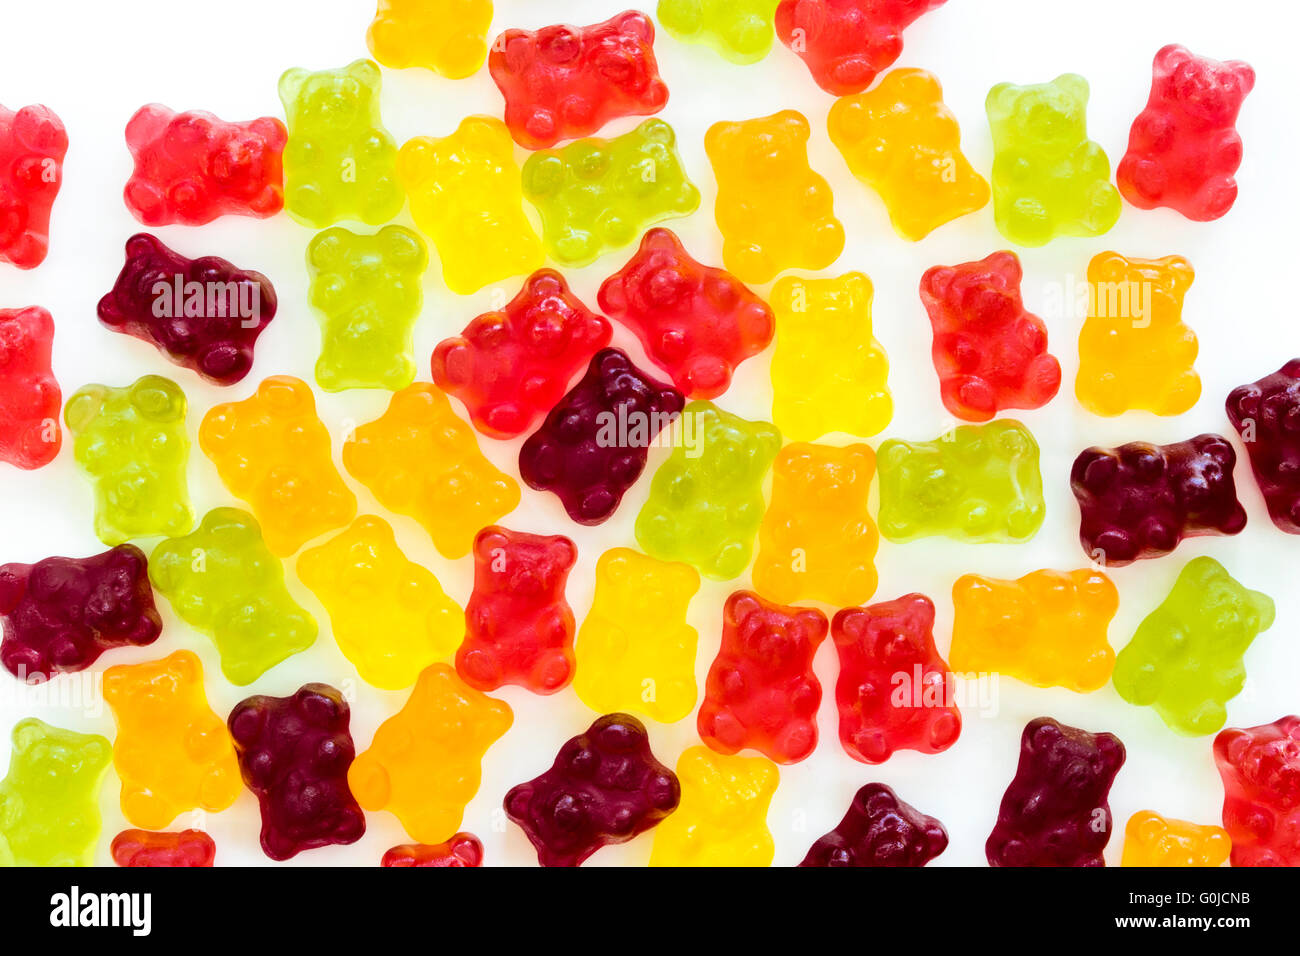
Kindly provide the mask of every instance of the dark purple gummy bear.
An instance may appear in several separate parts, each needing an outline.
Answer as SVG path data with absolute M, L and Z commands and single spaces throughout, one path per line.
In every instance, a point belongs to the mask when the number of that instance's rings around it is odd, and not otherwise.
M 1190 440 L 1167 445 L 1133 442 L 1114 448 L 1091 447 L 1080 454 L 1072 466 L 1071 485 L 1081 511 L 1080 540 L 1085 551 L 1095 562 L 1112 567 L 1126 566 L 1136 560 L 1167 555 L 1186 537 L 1215 534 L 1236 535 L 1246 524 L 1246 513 L 1237 499 L 1233 473 L 1237 455 L 1229 442 L 1217 434 L 1203 434 Z
M 521 477 L 531 488 L 556 493 L 570 517 L 581 525 L 595 525 L 607 520 L 644 470 L 649 445 L 664 427 L 679 417 L 685 403 L 681 392 L 644 374 L 621 349 L 607 348 L 594 355 L 584 376 L 549 413 L 541 426 L 521 447 L 519 463 Z
M 939 820 L 921 813 L 900 799 L 889 786 L 873 782 L 858 789 L 847 813 L 835 828 L 815 842 L 802 862 L 800 867 L 921 867 L 944 851 L 948 844 L 948 834 Z
M 1247 449 L 1252 468 L 1272 519 L 1277 527 L 1288 533 L 1300 534 L 1300 359 L 1293 359 L 1276 372 L 1232 391 L 1225 403 L 1228 417 L 1241 436 Z
M 351 844 L 365 834 L 365 817 L 348 787 L 347 774 L 356 752 L 349 730 L 350 709 L 339 691 L 325 684 L 309 683 L 290 697 L 253 696 L 239 703 L 230 714 L 228 722 L 245 784 L 258 797 L 262 818 L 261 845 L 269 858 L 283 861 L 305 850 L 336 844 Z
M 681 791 L 676 775 L 652 755 L 645 726 L 632 715 L 617 713 L 599 717 L 584 734 L 574 737 L 563 746 L 551 768 L 543 774 L 508 791 L 503 805 L 510 819 L 522 828 L 536 849 L 541 866 L 577 866 L 602 846 L 624 843 L 660 822 L 677 808 Z
M 0 661 L 6 670 L 29 683 L 40 683 L 54 674 L 79 671 L 93 664 L 104 651 L 117 647 L 150 645 L 160 635 L 161 623 L 148 577 L 146 555 L 134 545 L 124 544 L 89 558 L 50 557 L 33 564 L 12 563 L 0 566 L 0 616 L 3 620 L 3 641 L 0 645 Z
M 1102 853 L 1109 840 L 1113 823 L 1108 801 L 1110 787 L 1125 758 L 1125 747 L 1112 733 L 1095 734 L 1065 725 L 1045 716 L 1029 721 L 1022 735 L 1018 769 L 1002 800 L 997 821 L 986 843 L 986 856 L 991 866 L 1050 866 L 1095 867 L 1104 866 Z
M 256 339 L 275 315 L 278 301 L 270 281 L 261 273 L 239 269 L 223 258 L 208 256 L 192 260 L 173 251 L 152 235 L 142 233 L 132 236 L 126 243 L 126 262 L 112 290 L 99 301 L 98 318 L 106 327 L 152 343 L 175 364 L 191 369 L 213 384 L 230 385 L 242 380 L 252 367 Z

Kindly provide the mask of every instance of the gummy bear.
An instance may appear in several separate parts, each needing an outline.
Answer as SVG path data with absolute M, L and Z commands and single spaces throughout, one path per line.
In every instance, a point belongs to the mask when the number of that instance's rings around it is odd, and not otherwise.
M 177 112 L 157 103 L 142 106 L 126 125 L 126 142 L 135 166 L 123 192 L 126 206 L 142 224 L 152 227 L 174 224 L 203 225 L 225 214 L 265 218 L 278 214 L 285 205 L 282 162 L 287 136 L 285 125 L 275 118 L 265 117 L 243 122 L 227 122 L 206 111 Z
M 393 847 L 384 853 L 381 863 L 382 867 L 435 867 L 458 868 L 481 867 L 483 858 L 483 847 L 481 841 L 473 835 L 465 832 L 458 832 L 449 840 L 436 845 L 406 844 Z
M 1300 775 L 1300 716 L 1285 716 L 1272 723 L 1245 729 L 1231 728 L 1219 732 L 1214 743 L 1214 758 L 1224 786 L 1223 825 L 1231 840 L 1231 865 L 1235 867 L 1252 866 L 1300 866 L 1300 797 L 1295 781 Z
M 62 436 L 58 421 L 63 396 L 52 369 L 51 354 L 54 325 L 50 312 L 40 307 L 33 306 L 16 310 L 0 309 L 0 460 L 28 470 L 44 466 L 56 457 L 62 445 Z
M 738 122 L 718 122 L 710 127 L 705 138 L 705 147 L 718 183 L 714 217 L 724 239 L 723 261 L 727 269 L 745 282 L 765 283 L 789 268 L 816 270 L 827 268 L 838 258 L 844 247 L 844 230 L 833 210 L 833 198 L 829 184 L 809 166 L 806 146 L 810 133 L 807 119 L 797 111 L 785 110 L 767 117 Z
M 694 670 L 699 632 L 687 623 L 688 604 L 700 588 L 700 574 L 690 565 L 660 561 L 625 547 L 606 550 L 596 562 L 594 601 L 579 630 L 576 643 L 577 669 L 573 687 L 582 701 L 597 712 L 635 711 L 662 723 L 675 723 L 691 713 L 698 697 Z
M 419 228 L 431 237 L 438 251 L 444 282 L 455 293 L 468 295 L 491 283 L 531 272 L 543 263 L 542 243 L 524 212 L 519 170 L 509 132 L 500 120 L 484 116 L 472 116 L 462 120 L 454 134 L 441 138 L 417 137 L 404 144 L 397 156 L 397 175 L 411 198 L 412 214 Z
M 1296 477 L 1300 472 L 1300 359 L 1293 359 L 1276 372 L 1233 390 L 1226 401 L 1227 415 L 1243 439 L 1256 481 L 1264 498 L 1271 518 L 1279 529 L 1292 534 L 1300 534 L 1300 484 Z
M 960 711 L 954 700 L 956 679 L 935 646 L 933 631 L 935 606 L 926 595 L 914 593 L 864 608 L 850 607 L 839 611 L 832 620 L 831 634 L 838 653 L 840 668 L 836 689 L 840 741 L 845 751 L 856 760 L 874 765 L 888 760 L 896 750 L 908 749 L 934 755 L 954 745 L 963 727 Z
M 317 596 L 330 614 L 334 636 L 342 652 L 356 667 L 362 679 L 373 686 L 393 690 L 411 686 L 427 665 L 449 658 L 464 634 L 465 623 L 461 607 L 446 594 L 432 572 L 407 559 L 397 544 L 390 524 L 381 517 L 363 514 L 347 530 L 319 546 L 303 552 L 296 564 L 298 576 Z
M 891 541 L 904 542 L 927 536 L 943 536 L 966 542 L 1022 542 L 1031 539 L 1043 522 L 1045 511 L 1039 467 L 1039 448 L 1031 433 L 1018 420 L 1000 419 L 981 426 L 962 425 L 930 442 L 885 441 L 876 451 L 880 482 L 879 528 L 882 535 Z
M 996 252 L 980 261 L 931 268 L 921 277 L 920 294 L 933 330 L 932 358 L 940 383 L 941 398 L 946 409 L 960 420 L 982 422 L 991 420 L 1003 409 L 1036 409 L 1050 402 L 1060 388 L 1061 372 L 1058 360 L 1047 351 L 1047 326 L 1040 318 L 1024 309 L 1020 288 L 1023 275 L 1019 258 L 1011 251 Z
M 356 496 L 344 483 L 332 459 L 330 435 L 316 413 L 315 399 L 309 386 L 293 376 L 278 375 L 265 379 L 249 399 L 217 405 L 208 411 L 199 428 L 199 445 L 215 466 L 230 493 L 248 502 L 261 524 L 266 544 L 274 555 L 287 557 L 316 536 L 348 523 L 356 513 Z
M 575 617 L 565 597 L 566 580 L 578 556 L 573 540 L 563 536 L 545 536 L 513 531 L 494 525 L 481 529 L 474 541 L 475 578 L 473 591 L 465 609 L 464 626 L 465 638 L 456 654 L 456 669 L 465 682 L 478 690 L 493 690 L 507 684 L 517 684 L 539 694 L 552 694 L 567 685 L 573 678 Z
M 788 439 L 810 442 L 836 431 L 866 438 L 883 430 L 892 417 L 893 403 L 887 386 L 888 359 L 872 332 L 871 308 L 873 296 L 872 280 L 860 272 L 851 272 L 835 278 L 783 277 L 774 284 L 769 297 L 780 330 L 771 362 L 773 397 L 773 421 Z
M 767 423 L 749 421 L 721 410 L 709 402 L 692 402 L 683 412 L 682 439 L 653 476 L 648 499 L 636 519 L 635 536 L 645 553 L 662 560 L 687 562 L 714 581 L 736 578 L 749 564 L 764 508 L 762 482 L 782 443 L 779 431 Z
M 995 220 L 1001 235 L 1022 246 L 1041 246 L 1059 236 L 1093 237 L 1106 233 L 1114 226 L 1122 209 L 1118 191 L 1110 183 L 1110 163 L 1101 146 L 1088 138 L 1085 119 L 1090 87 L 1084 78 L 1075 74 L 1064 74 L 1049 83 L 1027 86 L 1002 83 L 992 88 L 985 102 L 995 151 L 992 179 Z
M 1060 571 L 1038 570 L 1015 580 L 1003 580 L 972 574 L 962 576 L 953 584 L 954 621 L 949 659 L 954 670 L 967 673 L 999 673 L 1038 687 L 1060 686 L 1079 693 L 1090 693 L 1106 685 L 1115 666 L 1115 654 L 1108 640 L 1107 629 L 1119 606 L 1119 594 L 1113 582 L 1103 573 L 1091 570 Z
M 517 482 L 483 457 L 471 428 L 456 416 L 444 394 L 433 385 L 418 382 L 394 394 L 386 412 L 380 418 L 356 428 L 343 447 L 343 463 L 351 475 L 370 489 L 381 505 L 394 512 L 413 517 L 428 531 L 438 552 L 451 560 L 468 554 L 477 531 L 513 510 L 521 500 Z
M 804 867 L 923 867 L 948 847 L 948 834 L 939 820 L 921 813 L 898 797 L 888 785 L 871 782 L 858 790 L 845 816 L 837 827 L 815 842 L 799 866 Z
M 238 269 L 230 261 L 211 255 L 192 260 L 175 252 L 153 236 L 140 232 L 126 242 L 126 260 L 112 290 L 100 299 L 97 314 L 102 325 L 152 344 L 175 364 L 193 371 L 215 385 L 232 385 L 243 379 L 252 367 L 257 338 L 277 313 L 277 296 L 269 280 L 259 272 Z
M 185 427 L 187 403 L 185 394 L 172 380 L 148 374 L 129 386 L 113 387 L 98 384 L 83 386 L 68 401 L 64 410 L 64 421 L 75 437 L 74 457 L 95 487 L 95 531 L 100 540 L 111 547 L 134 537 L 181 534 L 192 528 L 194 517 L 189 501 L 187 471 L 190 443 Z
M 269 551 L 263 539 L 260 525 L 253 516 L 237 508 L 223 507 L 210 510 L 193 533 L 161 542 L 155 549 L 149 563 L 149 580 L 170 602 L 181 619 L 213 640 L 220 656 L 222 673 L 233 685 L 247 685 L 280 662 L 314 644 L 318 626 L 312 616 L 294 601 L 285 585 L 284 570 L 280 560 Z
M 406 199 L 396 174 L 397 144 L 382 126 L 379 111 L 381 73 L 376 63 L 362 58 L 342 68 L 313 72 L 299 68 L 290 69 L 279 78 L 278 91 L 287 116 L 288 140 L 284 153 L 285 207 L 293 218 L 307 226 L 322 228 L 348 218 L 377 226 L 399 214 Z
M 667 32 L 681 42 L 706 44 L 730 62 L 741 65 L 756 63 L 768 56 L 774 40 L 774 15 L 779 0 L 659 0 L 656 17 Z
M 13 729 L 8 775 L 0 782 L 0 865 L 33 866 L 93 866 L 100 830 L 99 791 L 112 757 L 111 745 L 104 737 L 53 727 L 34 717 L 19 721 Z
M 1242 691 L 1246 676 L 1243 656 L 1257 635 L 1272 625 L 1275 613 L 1274 602 L 1265 594 L 1245 588 L 1212 557 L 1197 556 L 1184 567 L 1166 599 L 1140 623 L 1130 643 L 1119 654 L 1115 664 L 1114 685 L 1121 697 L 1137 706 L 1152 706 L 1169 727 L 1179 733 L 1195 736 L 1218 731 L 1226 721 L 1225 703 Z
M 751 747 L 780 764 L 795 764 L 813 753 L 818 737 L 816 715 L 823 691 L 811 667 L 817 648 L 826 636 L 828 625 L 825 615 L 816 609 L 787 607 L 772 603 L 749 591 L 734 592 L 725 604 L 721 646 L 707 677 L 704 700 L 697 715 L 697 727 L 702 740 L 719 753 L 732 754 Z
M 487 55 L 487 35 L 493 16 L 493 0 L 379 0 L 376 17 L 367 31 L 367 44 L 373 56 L 383 65 L 394 68 L 425 67 L 451 79 L 467 78 L 481 67 Z
M 599 717 L 586 732 L 567 740 L 548 771 L 509 790 L 503 803 L 508 817 L 522 829 L 536 850 L 541 866 L 577 866 L 603 846 L 627 842 L 675 812 L 680 800 L 680 785 L 676 775 L 654 757 L 644 724 L 628 714 L 616 713 Z
M 3 642 L 0 646 L 0 662 L 14 677 L 35 684 L 57 674 L 81 671 L 93 664 L 103 652 L 119 647 L 150 645 L 159 637 L 162 625 L 148 580 L 146 555 L 134 545 L 124 544 L 89 558 L 48 557 L 33 564 L 10 563 L 0 566 L 0 619 L 3 623 Z
M 152 832 L 136 829 L 128 829 L 115 836 L 111 844 L 111 856 L 118 867 L 213 867 L 215 859 L 216 847 L 212 837 L 200 830 L 188 829 L 177 832 Z
M 986 843 L 986 855 L 990 866 L 1043 866 L 1104 867 L 1103 851 L 1110 838 L 1113 820 L 1108 802 L 1109 789 L 1126 756 L 1123 743 L 1111 733 L 1095 734 L 1059 723 L 1052 718 L 1042 717 L 1030 721 L 1023 730 L 1018 768 L 1003 797 L 996 823 Z
M 1150 100 L 1131 126 L 1128 148 L 1116 171 L 1118 189 L 1128 201 L 1142 210 L 1168 206 L 1193 221 L 1210 221 L 1222 217 L 1234 205 L 1238 190 L 1234 175 L 1242 161 L 1243 145 L 1234 125 L 1243 102 L 1255 84 L 1255 71 L 1242 61 L 1221 62 L 1195 55 L 1180 45 L 1170 44 L 1155 54 Z
M 768 808 L 780 778 L 776 765 L 762 757 L 724 756 L 698 745 L 684 750 L 675 768 L 681 789 L 680 808 L 656 829 L 649 865 L 676 867 L 770 867 L 774 856 L 774 842 L 767 824 Z
M 310 302 L 321 313 L 321 353 L 315 367 L 316 382 L 329 392 L 352 388 L 400 389 L 412 383 L 416 372 L 412 342 L 413 328 L 422 303 L 421 277 L 429 261 L 424 242 L 413 231 L 393 224 L 372 235 L 357 234 L 336 226 L 318 234 L 307 248 L 307 263 L 311 275 Z
M 464 403 L 477 429 L 491 438 L 506 439 L 521 435 L 559 401 L 572 379 L 597 350 L 609 344 L 613 329 L 604 317 L 591 312 L 571 291 L 562 275 L 548 268 L 533 273 L 506 307 L 477 316 L 460 335 L 441 341 L 432 355 L 432 377 L 438 386 Z
M 1246 526 L 1246 513 L 1237 498 L 1233 476 L 1237 453 L 1226 439 L 1214 434 L 1203 434 L 1187 441 L 1159 445 L 1136 441 L 1114 448 L 1089 447 L 1076 458 L 1071 473 L 1071 486 L 1080 508 L 1080 542 L 1091 559 L 1108 567 L 1122 567 L 1141 559 L 1170 554 L 1184 538 L 1206 535 L 1236 535 Z
M 1080 363 L 1075 385 L 1076 396 L 1084 408 L 1098 415 L 1114 416 L 1135 408 L 1166 416 L 1180 415 L 1196 404 L 1201 392 L 1201 381 L 1193 367 L 1199 349 L 1195 333 L 1181 321 L 1184 297 L 1195 275 L 1186 259 L 1175 255 L 1159 259 L 1129 259 L 1111 251 L 1094 256 L 1088 268 L 1089 311 L 1079 335 Z
M 601 253 L 630 244 L 651 224 L 688 215 L 698 208 L 701 194 L 686 176 L 671 126 L 659 119 L 647 119 L 634 130 L 611 139 L 589 138 L 570 143 L 562 148 L 532 153 L 521 170 L 524 195 L 537 209 L 543 224 L 543 238 L 549 255 L 564 266 L 576 267 L 591 264 Z
M 991 198 L 987 181 L 975 171 L 961 150 L 959 122 L 944 103 L 941 85 L 934 75 L 921 69 L 892 70 L 874 89 L 835 101 L 827 119 L 829 135 L 855 176 L 875 191 L 886 205 L 894 230 L 905 239 L 918 241 L 943 224 L 983 208 Z
M 737 365 L 762 351 L 772 339 L 775 319 L 771 309 L 745 285 L 723 270 L 705 266 L 693 259 L 670 229 L 656 228 L 646 232 L 637 253 L 599 288 L 598 301 L 603 312 L 623 323 L 637 335 L 649 358 L 668 373 L 676 387 L 688 398 L 715 398 L 727 389 Z
M 879 72 L 889 67 L 902 52 L 902 31 L 924 14 L 938 8 L 946 0 L 782 0 L 776 11 L 775 28 L 779 38 L 801 58 L 820 87 L 835 96 L 858 93 L 869 87 Z
M 241 789 L 233 747 L 225 723 L 210 709 L 204 689 L 202 666 L 196 654 L 182 649 L 161 660 L 111 667 L 104 673 L 103 693 L 116 721 L 117 734 L 114 746 L 114 765 L 122 782 L 121 809 L 129 822 L 146 829 L 162 829 L 183 812 L 199 809 L 217 813 L 233 804 Z
M 25 270 L 41 265 L 47 255 L 49 239 L 49 223 L 51 208 L 62 184 L 62 163 L 68 147 L 68 137 L 62 122 L 52 110 L 42 105 L 27 106 L 15 112 L 0 105 L 0 262 L 9 262 Z
M 618 507 L 626 491 L 638 480 L 646 465 L 648 449 L 660 433 L 678 419 L 685 403 L 680 392 L 644 374 L 621 349 L 607 348 L 594 355 L 584 376 L 551 410 L 541 426 L 522 445 L 519 456 L 520 475 L 530 488 L 555 492 L 569 516 L 580 525 L 597 525 L 609 518 Z
M 514 720 L 510 706 L 470 688 L 446 664 L 435 664 L 423 671 L 403 709 L 379 726 L 370 748 L 358 755 L 348 774 L 348 782 L 360 805 L 369 811 L 388 810 L 396 815 L 409 835 L 421 843 L 436 844 L 453 837 L 462 820 L 464 808 L 479 789 L 481 759 L 488 748 L 508 730 Z
M 1126 867 L 1219 867 L 1228 860 L 1232 846 L 1227 832 L 1218 826 L 1196 824 L 1162 816 L 1154 811 L 1143 810 L 1131 815 L 1126 827 L 1121 866 Z
M 505 121 L 518 145 L 534 150 L 550 147 L 563 140 L 591 135 L 615 117 L 655 114 L 666 105 L 669 90 L 660 78 L 653 50 L 654 26 L 644 13 L 628 10 L 598 24 L 582 27 L 555 24 L 536 31 L 508 29 L 493 42 L 489 58 L 489 71 L 505 100 Z
M 356 754 L 349 730 L 350 709 L 342 693 L 325 684 L 308 683 L 290 697 L 253 696 L 237 704 L 227 719 L 245 785 L 258 798 L 262 822 L 260 843 L 268 858 L 284 861 L 306 850 L 330 845 L 355 843 L 365 832 L 365 817 L 348 787 L 348 772 Z

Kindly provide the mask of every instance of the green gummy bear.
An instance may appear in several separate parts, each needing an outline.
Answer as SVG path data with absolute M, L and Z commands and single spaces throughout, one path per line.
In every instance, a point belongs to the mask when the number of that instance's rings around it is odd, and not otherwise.
M 657 559 L 689 563 L 713 580 L 729 580 L 741 574 L 752 558 L 754 540 L 764 511 L 763 480 L 781 446 L 781 433 L 771 424 L 760 421 L 751 422 L 721 410 L 708 401 L 694 401 L 687 406 L 676 428 L 678 440 L 652 480 L 649 496 L 635 523 L 635 537 L 645 552 Z
M 1031 538 L 1041 526 L 1045 512 L 1037 444 L 1030 432 L 1018 421 L 1003 418 L 984 425 L 962 425 L 930 442 L 884 441 L 876 454 L 879 473 L 879 526 L 882 535 L 897 543 L 929 536 L 944 536 L 966 542 L 1019 542 Z
M 1192 737 L 1217 732 L 1226 722 L 1225 703 L 1241 691 L 1246 677 L 1243 656 L 1257 635 L 1273 625 L 1275 610 L 1271 597 L 1240 585 L 1215 559 L 1203 555 L 1190 561 L 1183 569 L 1166 599 L 1140 623 L 1130 643 L 1117 656 L 1112 679 L 1119 696 L 1137 706 L 1152 706 L 1170 729 Z
M 194 521 L 187 485 L 187 467 L 190 444 L 185 425 L 187 400 L 178 384 L 162 376 L 145 375 L 129 386 L 118 388 L 96 384 L 84 386 L 69 399 L 64 412 L 65 422 L 75 437 L 74 457 L 95 488 L 95 531 L 102 542 L 114 546 L 135 537 L 178 534 L 190 530 Z
M 149 577 L 154 587 L 165 596 L 182 620 L 210 637 L 218 647 L 223 675 L 237 686 L 249 684 L 275 665 L 314 644 L 318 628 L 315 619 L 293 600 L 285 585 L 283 563 L 266 548 L 258 521 L 250 514 L 238 508 L 224 507 L 210 510 L 194 533 L 161 542 L 148 560 Z
M 288 137 L 283 156 L 286 210 L 298 221 L 319 228 L 350 218 L 377 226 L 399 214 L 406 199 L 396 174 L 397 146 L 392 137 L 381 125 L 379 106 L 381 79 L 378 65 L 362 58 L 343 68 L 314 72 L 295 67 L 282 74 L 277 88 L 286 114 Z
M 318 234 L 308 246 L 307 259 L 311 279 L 310 302 L 322 315 L 322 349 L 314 373 L 319 385 L 330 392 L 353 388 L 379 388 L 397 391 L 412 383 L 416 373 L 411 334 L 422 303 L 421 277 L 428 264 L 427 248 L 420 236 L 406 228 L 392 224 L 371 235 L 358 234 L 337 226 Z
M 659 0 L 656 17 L 667 32 L 680 42 L 705 43 L 727 60 L 740 65 L 755 63 L 769 55 L 774 39 L 774 15 L 780 0 Z
M 995 218 L 999 231 L 1008 239 L 1024 246 L 1041 246 L 1057 236 L 1099 236 L 1113 228 L 1121 212 L 1119 192 L 1110 183 L 1110 163 L 1101 146 L 1087 138 L 1086 115 L 1089 87 L 1084 77 L 1066 73 L 1049 83 L 1021 87 L 1006 82 L 992 88 L 985 103 L 995 149 L 992 179 Z
M 113 754 L 107 738 L 53 727 L 36 718 L 26 718 L 14 726 L 8 775 L 0 783 L 0 865 L 23 866 L 92 866 L 100 832 L 99 791 Z
M 612 139 L 592 138 L 579 140 L 560 148 L 533 152 L 522 168 L 523 195 L 538 209 L 543 225 L 543 241 L 551 257 L 568 266 L 584 266 L 594 261 L 603 252 L 635 242 L 650 225 L 694 212 L 700 204 L 699 190 L 687 179 L 675 145 L 676 135 L 668 124 L 658 119 L 648 119 L 630 132 Z

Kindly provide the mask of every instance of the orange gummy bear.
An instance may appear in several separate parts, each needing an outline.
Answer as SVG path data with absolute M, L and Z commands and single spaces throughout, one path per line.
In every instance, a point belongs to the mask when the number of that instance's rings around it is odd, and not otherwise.
M 1143 810 L 1133 814 L 1126 825 L 1121 867 L 1218 867 L 1228 860 L 1231 849 L 1231 840 L 1226 830 L 1216 825 L 1201 825 L 1162 816 L 1154 811 Z

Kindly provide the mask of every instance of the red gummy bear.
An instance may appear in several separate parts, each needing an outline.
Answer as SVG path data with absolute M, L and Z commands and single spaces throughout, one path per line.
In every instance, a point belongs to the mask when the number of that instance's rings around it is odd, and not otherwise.
M 54 323 L 48 310 L 35 306 L 17 310 L 0 309 L 0 460 L 24 469 L 39 468 L 53 460 L 60 449 L 62 435 L 60 425 L 61 391 L 52 371 L 51 358 Z
M 689 398 L 712 399 L 726 390 L 739 363 L 765 349 L 774 333 L 774 314 L 767 304 L 737 279 L 722 269 L 701 265 L 688 254 L 674 232 L 658 227 L 645 233 L 637 253 L 599 288 L 598 301 L 602 311 L 626 325 L 638 336 L 648 356 L 668 373 L 676 387 Z
M 269 280 L 259 272 L 239 269 L 226 260 L 212 255 L 192 260 L 175 252 L 151 235 L 142 233 L 132 236 L 126 243 L 126 260 L 114 286 L 98 303 L 98 318 L 104 326 L 153 344 L 176 364 L 192 370 L 216 385 L 230 385 L 244 379 L 253 364 L 255 341 L 277 312 L 277 297 Z
M 340 691 L 322 683 L 308 683 L 290 697 L 253 696 L 236 705 L 227 719 L 245 785 L 258 797 L 262 821 L 261 846 L 268 857 L 277 861 L 291 858 L 301 851 L 330 845 L 355 843 L 365 833 L 365 817 L 348 786 L 347 773 L 356 753 L 349 730 L 350 710 Z
M 1224 787 L 1223 825 L 1231 839 L 1231 866 L 1300 866 L 1300 716 L 1286 716 L 1273 723 L 1246 729 L 1228 728 L 1218 733 L 1214 745 L 1214 756 Z
M 872 783 L 859 789 L 841 823 L 813 844 L 799 867 L 921 867 L 946 849 L 949 841 L 948 834 L 939 820 L 921 813 L 898 797 L 886 784 Z
M 1110 837 L 1113 821 L 1108 802 L 1109 789 L 1125 758 L 1125 748 L 1118 738 L 1109 733 L 1093 734 L 1044 717 L 1030 721 L 1023 731 L 1018 769 L 1002 800 L 997 822 L 986 844 L 986 855 L 990 866 L 1047 866 L 1104 867 L 1103 851 Z
M 560 141 L 592 135 L 613 118 L 657 113 L 667 102 L 669 92 L 659 75 L 653 50 L 654 26 L 644 13 L 627 10 L 603 22 L 585 27 L 551 25 L 534 32 L 509 28 L 494 41 L 488 61 L 489 71 L 505 100 L 505 121 L 518 145 L 533 150 L 548 148 Z
M 776 9 L 775 28 L 780 40 L 802 58 L 819 86 L 837 97 L 861 92 L 870 86 L 877 74 L 891 65 L 902 52 L 902 31 L 922 15 L 941 6 L 946 0 L 783 0 Z
M 126 141 L 136 166 L 123 192 L 126 205 L 138 220 L 148 226 L 175 224 L 201 225 L 228 214 L 266 218 L 279 212 L 284 206 L 282 156 L 287 139 L 286 127 L 279 119 L 264 117 L 244 122 L 227 122 L 205 111 L 176 112 L 157 103 L 140 107 L 126 126 Z
M 990 421 L 1003 409 L 1032 409 L 1042 407 L 1057 394 L 1062 376 L 1058 360 L 1047 352 L 1047 329 L 1043 320 L 1024 309 L 1020 291 L 1022 271 L 1018 257 L 1010 251 L 996 252 L 981 261 L 930 268 L 922 278 L 919 291 L 933 329 L 932 359 L 939 377 L 943 404 L 956 418 L 976 422 Z
M 213 867 L 217 848 L 212 838 L 204 831 L 193 829 L 176 832 L 153 832 L 135 829 L 129 829 L 118 834 L 111 843 L 111 855 L 118 867 Z
M 935 608 L 929 597 L 915 592 L 889 602 L 840 610 L 834 617 L 830 630 L 840 659 L 840 674 L 836 689 L 841 744 L 850 756 L 867 764 L 880 764 L 900 748 L 931 754 L 944 751 L 957 741 L 962 725 L 960 712 L 954 701 L 955 679 L 934 645 L 933 631 Z
M 62 122 L 48 107 L 37 105 L 24 107 L 15 113 L 0 104 L 0 261 L 8 261 L 22 269 L 31 269 L 43 262 L 48 251 L 50 210 L 62 184 L 62 163 L 68 147 L 68 138 Z
M 80 671 L 92 665 L 104 651 L 118 647 L 150 645 L 158 638 L 162 625 L 148 577 L 146 555 L 134 545 L 124 544 L 89 558 L 50 557 L 33 564 L 12 563 L 0 566 L 0 616 L 3 620 L 3 642 L 0 646 L 0 661 L 6 670 L 28 683 L 40 683 L 54 674 Z
M 534 425 L 564 394 L 570 382 L 597 351 L 609 343 L 613 330 L 607 319 L 590 311 L 571 291 L 561 273 L 544 268 L 532 274 L 515 297 L 502 310 L 485 313 L 472 320 L 461 335 L 441 341 L 432 355 L 432 376 L 437 386 L 464 402 L 476 427 L 485 435 L 502 440 L 516 437 Z
M 1227 399 L 1226 408 L 1230 421 L 1242 436 L 1254 474 L 1274 524 L 1287 533 L 1300 534 L 1300 359 L 1293 359 L 1276 372 L 1233 390 Z
M 813 658 L 829 627 L 825 615 L 812 608 L 786 607 L 767 601 L 751 591 L 734 592 L 725 604 L 721 646 L 706 679 L 706 695 L 698 713 L 697 727 L 703 741 L 719 753 L 732 754 L 746 748 L 754 748 L 779 764 L 792 764 L 807 758 L 815 748 L 818 737 L 816 715 L 823 691 L 812 669 Z
M 566 582 L 577 556 L 576 545 L 565 536 L 541 536 L 490 525 L 479 532 L 474 541 L 475 585 L 465 609 L 466 635 L 456 655 L 456 669 L 468 685 L 485 692 L 507 684 L 519 684 L 538 694 L 552 694 L 571 682 L 575 663 L 574 647 L 575 617 L 564 596 Z
M 563 745 L 551 768 L 532 780 L 514 787 L 506 795 L 504 805 L 508 817 L 520 827 L 536 849 L 541 866 L 577 866 L 603 846 L 628 842 L 672 813 L 680 802 L 680 785 L 676 775 L 653 756 L 645 726 L 632 715 L 617 713 L 599 717 L 584 734 L 572 738 Z
M 1224 216 L 1236 201 L 1238 189 L 1234 176 L 1242 160 L 1243 146 L 1235 125 L 1241 105 L 1254 86 L 1255 72 L 1242 61 L 1221 62 L 1195 55 L 1180 45 L 1168 45 L 1158 52 L 1153 63 L 1153 82 L 1148 104 L 1131 126 L 1128 149 L 1115 171 L 1118 188 L 1128 201 L 1142 210 L 1168 206 L 1193 221 L 1210 221 Z
M 473 835 L 465 832 L 458 832 L 447 841 L 436 845 L 406 844 L 393 847 L 384 853 L 381 862 L 381 867 L 437 867 L 456 868 L 481 867 L 483 858 L 483 847 L 481 841 Z

